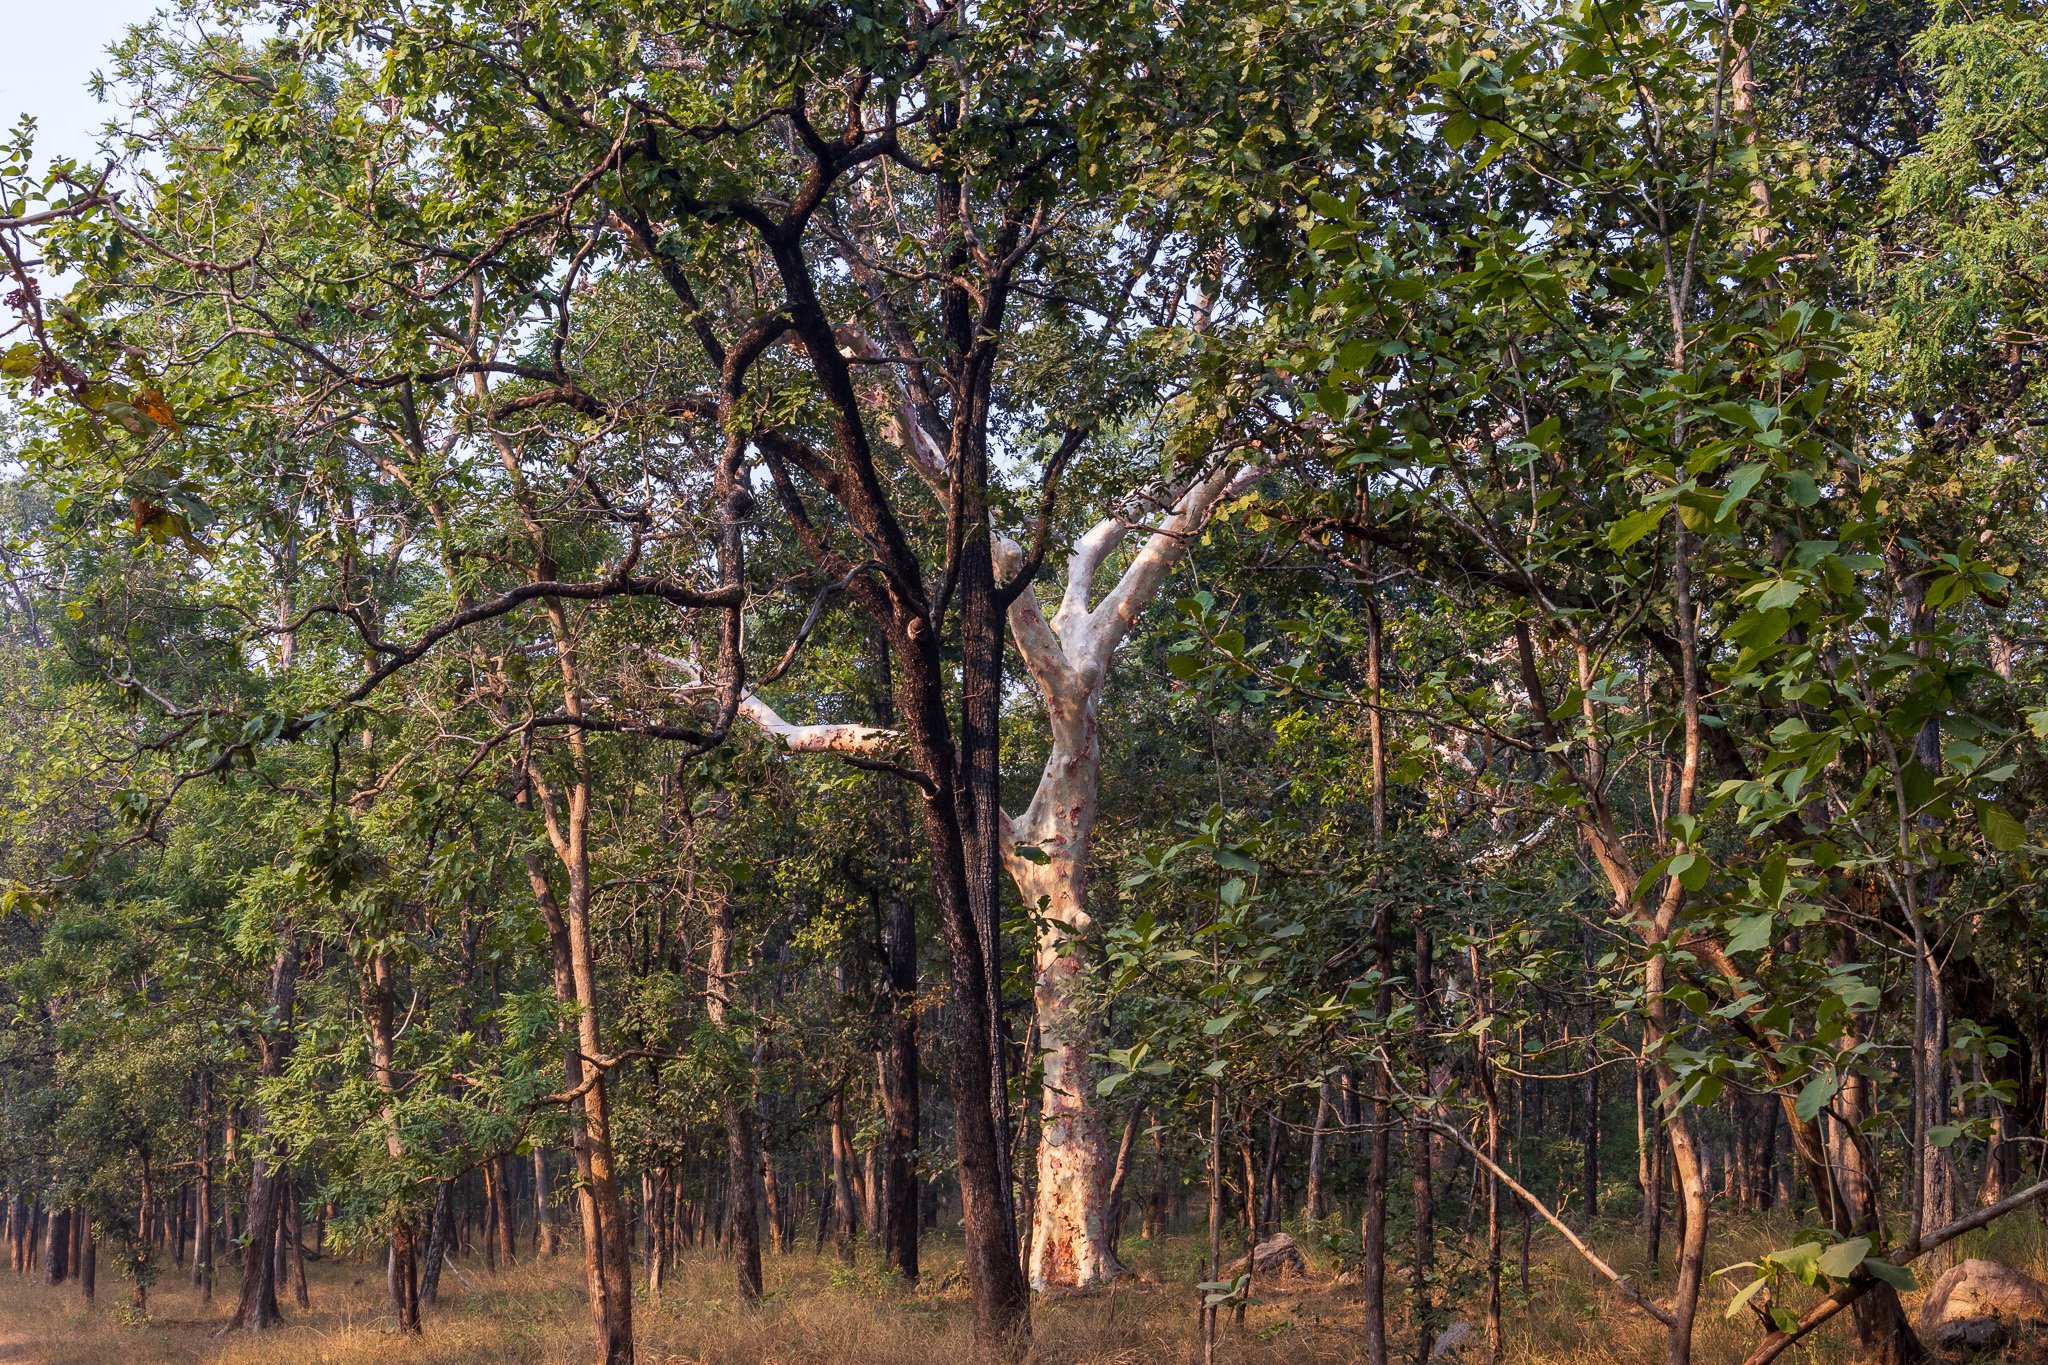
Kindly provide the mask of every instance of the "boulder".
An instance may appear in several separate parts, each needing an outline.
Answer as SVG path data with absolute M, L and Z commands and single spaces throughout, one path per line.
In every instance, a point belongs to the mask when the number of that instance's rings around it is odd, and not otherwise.
M 1224 1268 L 1222 1279 L 1231 1280 L 1244 1273 L 1250 1264 L 1256 1281 L 1286 1280 L 1289 1276 L 1306 1278 L 1308 1271 L 1305 1259 L 1291 1235 L 1284 1232 L 1257 1244 L 1249 1258 L 1242 1256 Z
M 2038 1342 L 2048 1331 L 2048 1285 L 1998 1262 L 1969 1258 L 1948 1269 L 1929 1289 L 1920 1310 L 1917 1330 L 1925 1343 L 1945 1352 L 1978 1352 L 2023 1342 Z

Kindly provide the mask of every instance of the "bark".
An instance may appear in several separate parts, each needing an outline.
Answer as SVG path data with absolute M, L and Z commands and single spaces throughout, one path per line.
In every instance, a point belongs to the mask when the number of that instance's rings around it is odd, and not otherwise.
M 1484 1172 L 1486 1185 L 1487 1245 L 1485 1268 L 1486 1304 L 1486 1359 L 1489 1365 L 1498 1365 L 1504 1345 L 1501 1287 L 1503 1232 L 1498 1178 L 1490 1169 Z M 1501 1154 L 1502 1122 L 1490 1042 L 1483 1031 L 1477 1041 L 1476 1072 L 1485 1111 L 1485 1142 L 1488 1165 L 1498 1166 Z M 1493 1005 L 1481 948 L 1474 942 L 1468 950 L 1470 970 L 1476 1012 L 1483 1018 L 1491 1015 Z
M 73 1215 L 69 1209 L 59 1210 L 53 1209 L 47 1219 L 43 1255 L 43 1277 L 45 1285 L 54 1286 L 61 1284 L 69 1275 Z
M 915 907 L 899 870 L 909 862 L 909 819 L 900 784 L 893 784 L 885 795 L 889 865 L 881 892 L 883 913 L 882 937 L 885 1020 L 879 1079 L 884 1122 L 880 1209 L 882 1242 L 888 1266 L 907 1282 L 915 1283 L 919 1276 L 918 1157 L 921 1117 L 921 1082 L 918 1037 L 918 942 Z M 879 677 L 873 707 L 878 726 L 893 728 L 896 722 L 886 641 L 876 640 L 873 654 Z
M 532 1153 L 532 1160 L 535 1201 L 535 1253 L 540 1257 L 551 1258 L 559 1252 L 559 1226 L 555 1205 L 551 1171 L 543 1148 L 536 1146 Z
M 730 1230 L 737 1289 L 744 1302 L 758 1301 L 763 1289 L 759 1219 L 755 1198 L 757 1175 L 756 1137 L 753 1109 L 737 1078 L 729 1078 L 720 1106 L 727 1139 L 728 1173 L 727 1226 Z M 727 1024 L 733 991 L 732 930 L 730 904 L 722 895 L 713 899 L 711 931 L 706 977 L 706 1015 L 714 1028 L 723 1029 Z
M 252 1156 L 244 1225 L 245 1235 L 242 1282 L 236 1310 L 229 1328 L 258 1333 L 280 1325 L 283 1319 L 277 1303 L 274 1246 L 281 1203 L 282 1173 L 273 1169 L 264 1144 L 268 1118 L 261 1104 L 253 1105 L 249 1136 Z M 259 1032 L 258 1075 L 266 1080 L 281 1074 L 289 1043 L 297 990 L 298 948 L 295 936 L 287 929 L 272 964 L 268 994 L 269 1020 Z
M 1304 1222 L 1310 1224 L 1317 1222 L 1322 1215 L 1321 1188 L 1325 1158 L 1326 1126 L 1332 1107 L 1329 1081 L 1326 1076 L 1319 1084 L 1317 1102 L 1308 1155 L 1303 1213 Z
M 856 1205 L 851 1182 L 851 1145 L 848 1140 L 844 1084 L 833 1092 L 829 1134 L 830 1173 L 833 1229 L 835 1253 L 842 1264 L 853 1265 L 856 1251 Z
M 1115 1251 L 1120 1238 L 1125 1208 L 1124 1196 L 1136 1134 L 1146 1116 L 1141 1109 L 1131 1115 L 1124 1126 L 1115 1159 L 1109 1190 L 1111 1249 Z
M 1434 1176 L 1431 1139 L 1427 1130 L 1411 1126 L 1411 1186 L 1413 1199 L 1414 1247 L 1411 1272 L 1417 1330 L 1414 1359 L 1418 1365 L 1428 1365 L 1437 1329 L 1434 1277 L 1435 1249 L 1434 1208 Z M 1434 943 L 1429 929 L 1418 921 L 1415 938 L 1415 1014 L 1414 1041 L 1417 1061 L 1427 1073 L 1431 1052 L 1429 1035 L 1433 993 L 1432 970 Z
M 398 1083 L 394 1059 L 396 1024 L 395 967 L 388 952 L 378 951 L 372 958 L 366 989 L 366 1016 L 369 1029 L 372 1077 L 384 1099 L 382 1113 L 387 1154 L 394 1164 L 403 1162 L 406 1155 L 397 1113 Z M 422 1331 L 415 1236 L 409 1215 L 402 1207 L 394 1214 L 387 1264 L 388 1288 L 400 1333 L 417 1334 Z
M 419 1297 L 423 1305 L 432 1306 L 438 1302 L 438 1290 L 441 1274 L 449 1252 L 455 1231 L 453 1203 L 453 1181 L 438 1182 L 435 1199 L 428 1226 L 428 1237 L 419 1279 Z
M 212 1096 L 210 1075 L 202 1071 L 199 1080 L 199 1126 L 193 1238 L 192 1279 L 199 1292 L 202 1303 L 211 1301 L 213 1289 L 213 1266 L 214 1256 L 213 1223 L 214 1172 L 212 1146 Z
M 1827 1128 L 1831 1169 L 1836 1173 L 1836 1187 L 1851 1234 L 1871 1237 L 1873 1245 L 1883 1245 L 1885 1235 L 1878 1169 L 1866 1136 L 1857 1129 L 1871 1114 L 1870 1082 L 1861 1073 L 1845 1071 Z M 1851 1309 L 1861 1358 L 1868 1365 L 1913 1365 L 1928 1358 L 1927 1353 L 1915 1333 L 1892 1285 L 1879 1283 L 1857 1298 Z M 1854 1036 L 1843 1038 L 1844 1050 L 1856 1045 Z
M 1237 473 L 1223 467 L 1194 482 L 1175 501 L 1164 521 L 1098 605 L 1090 604 L 1102 565 L 1129 534 L 1123 518 L 1101 521 L 1073 546 L 1060 606 L 1050 621 L 1028 586 L 1009 606 L 1012 633 L 1048 718 L 1052 746 L 1028 809 L 1008 822 L 1003 861 L 1025 905 L 1041 916 L 1034 960 L 1034 1001 L 1044 1070 L 1029 1277 L 1033 1289 L 1098 1286 L 1120 1274 L 1109 1213 L 1110 1160 L 1093 1059 L 1104 1047 L 1098 1008 L 1089 989 L 1093 923 L 1087 907 L 1086 868 L 1100 800 L 1100 705 L 1116 650 L 1209 519 Z M 1021 562 L 1021 552 L 1004 545 L 1006 567 Z
M 419 1284 L 415 1236 L 410 1220 L 402 1216 L 394 1221 L 387 1259 L 387 1286 L 401 1334 L 418 1335 L 421 1331 Z
M 89 1222 L 81 1213 L 76 1216 L 78 1236 L 81 1243 L 79 1259 L 79 1280 L 82 1297 L 88 1304 L 93 1301 L 96 1293 L 97 1247 Z M 146 1279 L 138 1274 L 134 1285 L 138 1308 L 142 1306 L 142 1297 L 145 1291 Z
M 56 1286 L 69 1277 L 71 1258 L 71 1241 L 73 1233 L 73 1215 L 70 1209 L 52 1209 L 46 1222 L 43 1261 L 43 1277 L 45 1285 Z
M 763 1142 L 761 1147 L 762 1185 L 770 1249 L 779 1256 L 788 1250 L 788 1230 L 785 1220 L 785 1211 L 772 1148 Z
M 516 1222 L 511 1194 L 512 1163 L 510 1154 L 501 1153 L 490 1162 L 487 1172 L 496 1242 L 495 1250 L 500 1265 L 508 1269 L 515 1264 L 517 1251 Z
M 571 1151 L 577 1174 L 576 1190 L 586 1282 L 600 1365 L 633 1365 L 630 1252 L 612 1152 L 608 1097 L 603 1072 L 586 1065 L 585 1058 L 603 1058 L 596 1009 L 595 969 L 588 934 L 589 865 L 587 847 L 588 791 L 581 783 L 571 789 L 566 821 L 557 818 L 544 786 L 529 769 L 528 782 L 540 790 L 550 835 L 569 874 L 570 894 L 565 908 L 537 855 L 525 855 L 526 873 L 550 936 L 557 998 L 577 1011 L 575 1033 L 564 1042 L 565 1072 L 577 1122 L 571 1133 Z
M 289 1203 L 284 1220 L 295 1304 L 303 1310 L 311 1307 L 305 1267 L 303 1228 L 303 1208 L 300 1198 L 292 1198 Z
M 1387 1197 L 1392 1156 L 1391 1133 L 1390 1078 L 1384 1065 L 1374 1068 L 1365 1109 L 1369 1131 L 1368 1175 L 1362 1224 L 1363 1294 L 1363 1347 L 1367 1365 L 1388 1365 L 1385 1299 Z M 1372 835 L 1376 855 L 1384 849 L 1386 837 L 1386 754 L 1382 686 L 1383 625 L 1375 593 L 1366 593 L 1368 722 Z M 1393 1005 L 1393 923 L 1391 902 L 1383 896 L 1374 916 L 1375 967 L 1378 978 L 1374 1018 L 1383 1023 L 1390 1018 Z M 1368 557 L 1365 563 L 1370 574 L 1373 561 Z

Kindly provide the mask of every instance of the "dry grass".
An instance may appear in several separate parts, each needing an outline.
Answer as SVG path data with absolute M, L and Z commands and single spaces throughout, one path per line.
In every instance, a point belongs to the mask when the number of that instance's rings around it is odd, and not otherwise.
M 55 1290 L 0 1274 L 0 1361 L 24 1365 L 462 1365 L 547 1365 L 588 1360 L 589 1321 L 573 1256 L 490 1275 L 467 1261 L 460 1267 L 469 1284 L 450 1276 L 423 1340 L 394 1336 L 377 1268 L 361 1262 L 312 1266 L 312 1310 L 288 1311 L 288 1328 L 259 1340 L 215 1335 L 232 1297 L 203 1306 L 182 1276 L 167 1273 L 151 1295 L 149 1320 L 132 1320 L 126 1284 L 108 1275 L 96 1306 L 81 1304 L 75 1285 Z M 642 1361 L 696 1365 L 964 1365 L 970 1358 L 966 1300 L 949 1247 L 931 1248 L 926 1288 L 909 1291 L 880 1274 L 803 1254 L 768 1258 L 769 1297 L 753 1309 L 734 1300 L 728 1267 L 710 1253 L 687 1262 L 661 1308 L 636 1304 Z M 1146 1365 L 1199 1358 L 1191 1285 L 1200 1250 L 1193 1239 L 1174 1239 L 1159 1247 L 1129 1247 L 1138 1275 L 1111 1294 L 1064 1297 L 1038 1305 L 1033 1359 L 1045 1365 Z M 1579 1263 L 1539 1244 L 1529 1302 L 1510 1292 L 1508 1360 L 1533 1365 L 1636 1365 L 1661 1357 L 1660 1330 L 1605 1291 Z M 1358 1292 L 1319 1273 L 1307 1287 L 1262 1291 L 1241 1329 L 1226 1320 L 1219 1358 L 1233 1365 L 1319 1365 L 1357 1360 Z M 2048 1269 L 2048 1231 L 2023 1215 L 1970 1241 L 1961 1254 L 1991 1256 L 2039 1274 Z M 1703 1365 L 1739 1361 L 1754 1337 L 1753 1324 L 1722 1319 L 1728 1289 L 1716 1282 L 1703 1305 L 1696 1358 Z M 1790 1238 L 1792 1226 L 1725 1218 L 1709 1258 L 1711 1266 L 1742 1260 Z M 1823 1365 L 1849 1358 L 1838 1333 L 1808 1349 L 1803 1359 Z M 1617 1229 L 1610 1248 L 1624 1271 L 1631 1261 L 1625 1230 Z M 1455 1316 L 1476 1321 L 1477 1305 L 1453 1304 Z

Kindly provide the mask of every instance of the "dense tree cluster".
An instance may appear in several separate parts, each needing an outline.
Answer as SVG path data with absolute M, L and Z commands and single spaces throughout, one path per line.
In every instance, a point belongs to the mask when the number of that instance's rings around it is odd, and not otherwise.
M 959 1236 L 979 1340 L 1020 1349 L 1036 1292 L 1113 1281 L 1124 1241 L 1207 1226 L 1205 1334 L 1256 1287 L 1225 1263 L 1282 1225 L 1357 1271 L 1361 1357 L 1426 1356 L 1455 1304 L 1501 1349 L 1509 1238 L 1560 1237 L 1689 1362 L 1702 1309 L 1753 1316 L 1759 1365 L 1842 1313 L 1872 1361 L 1920 1358 L 1897 1295 L 1961 1234 L 2043 1196 L 2048 1017 L 2034 839 L 2048 792 L 2043 596 L 2048 23 L 2032 6 L 1304 0 L 1203 5 L 575 0 L 184 0 L 113 51 L 106 162 L 40 167 L 25 129 L 0 164 L 9 462 L 1 491 L 0 1178 L 15 1269 L 93 1280 L 101 1251 L 134 1284 L 236 1264 L 234 1324 L 261 1332 L 329 1248 L 381 1257 L 400 1329 L 426 1332 L 450 1246 L 581 1257 L 600 1361 L 633 1360 L 634 1319 L 688 1246 L 715 1241 L 756 1298 L 763 1259 L 808 1238 L 918 1277 L 922 1239 Z M 1809 1231 L 1732 1268 L 1708 1260 L 1718 1218 L 1798 1209 Z M 1587 1235 L 1637 1219 L 1642 1271 L 1615 1272 Z

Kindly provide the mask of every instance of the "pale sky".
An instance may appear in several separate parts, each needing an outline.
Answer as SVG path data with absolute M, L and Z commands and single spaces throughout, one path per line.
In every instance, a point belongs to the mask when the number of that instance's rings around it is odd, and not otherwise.
M 56 154 L 85 158 L 93 151 L 97 129 L 111 117 L 112 109 L 95 101 L 85 86 L 91 73 L 105 66 L 104 49 L 131 24 L 148 18 L 164 0 L 0 0 L 0 32 L 7 34 L 7 56 L 0 60 L 0 127 L 11 127 L 23 112 L 38 117 L 37 161 L 44 164 Z

